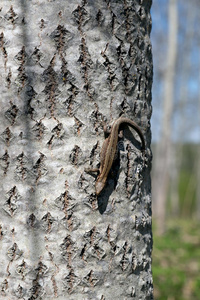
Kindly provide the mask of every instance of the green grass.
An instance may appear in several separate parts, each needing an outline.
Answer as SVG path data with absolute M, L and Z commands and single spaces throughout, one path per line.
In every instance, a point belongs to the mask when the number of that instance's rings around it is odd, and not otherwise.
M 192 222 L 191 220 L 178 220 L 172 221 L 168 224 L 168 229 L 165 235 L 159 238 L 154 232 L 153 264 L 154 294 L 155 300 L 200 300 L 200 238 L 199 223 Z
M 180 174 L 179 175 L 179 183 L 178 188 L 180 203 L 179 202 L 180 208 L 180 213 L 182 217 L 188 217 L 194 214 L 196 205 L 196 184 L 197 186 L 196 172 L 191 172 L 188 170 L 181 170 Z

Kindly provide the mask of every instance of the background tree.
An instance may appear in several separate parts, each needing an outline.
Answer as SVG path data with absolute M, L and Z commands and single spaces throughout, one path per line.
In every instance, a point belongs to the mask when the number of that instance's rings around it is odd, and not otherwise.
M 149 147 L 151 138 L 149 122 L 151 114 L 152 59 L 150 38 L 151 22 L 150 13 L 151 1 L 132 0 L 128 1 L 30 1 L 1 1 L 0 21 L 1 31 L 1 102 L 0 123 L 1 163 L 0 258 L 1 297 L 16 299 L 114 299 L 152 299 L 151 251 L 152 247 L 151 222 L 150 173 L 151 153 Z M 103 194 L 97 199 L 94 188 L 95 178 L 84 172 L 85 167 L 98 165 L 100 149 L 103 141 L 103 126 L 122 115 L 134 119 L 140 126 L 145 136 L 146 148 L 145 156 L 142 155 L 138 137 L 125 129 L 125 137 L 120 144 L 121 153 L 113 171 L 115 177 L 109 176 L 107 186 Z
M 168 19 L 168 12 L 167 7 L 170 5 L 174 6 L 174 1 L 164 0 L 166 5 L 157 7 L 158 3 L 155 1 L 153 10 L 154 24 L 159 23 L 160 26 L 155 25 L 152 37 L 155 56 L 154 85 L 153 91 L 154 107 L 154 112 L 152 121 L 154 149 L 153 182 L 153 199 L 154 215 L 157 219 L 159 215 L 162 223 L 165 219 L 160 215 L 166 215 L 168 220 L 173 216 L 179 217 L 184 216 L 190 217 L 195 214 L 195 208 L 198 202 L 198 198 L 196 192 L 197 182 L 195 173 L 197 154 L 196 144 L 199 142 L 198 107 L 198 100 L 199 96 L 198 86 L 199 70 L 198 66 L 199 62 L 198 43 L 198 28 L 197 24 L 199 9 L 199 5 L 197 1 L 177 1 L 177 5 L 175 17 L 171 14 Z M 167 49 L 174 49 L 167 42 L 172 41 L 175 34 L 178 37 L 174 44 L 177 49 L 178 54 L 173 64 L 166 60 L 167 53 Z M 174 87 L 172 95 L 173 99 L 173 107 L 171 110 L 171 116 L 164 111 L 164 101 L 170 108 L 169 92 L 170 90 L 165 83 L 167 76 Z M 169 141 L 166 137 L 164 127 L 170 132 Z M 170 67 L 174 70 L 174 76 L 168 76 Z M 157 205 L 158 201 L 166 204 Z M 157 184 L 161 180 L 164 184 Z M 168 151 L 168 159 L 165 152 Z M 166 39 L 167 33 L 170 38 Z M 165 168 L 162 159 L 166 164 Z M 168 119 L 168 124 L 164 121 Z M 163 142 L 167 145 L 163 147 Z M 172 28 L 171 33 L 169 28 Z
M 171 122 L 173 110 L 174 96 L 174 89 L 175 67 L 176 63 L 177 43 L 177 29 L 178 25 L 177 8 L 177 0 L 170 0 L 168 4 L 169 6 L 169 18 L 168 41 L 167 68 L 166 69 L 164 79 L 163 114 L 162 120 L 161 138 L 161 142 L 157 144 L 157 154 L 155 163 L 154 200 L 155 207 L 154 211 L 158 226 L 158 232 L 163 233 L 165 229 L 166 203 L 169 185 L 170 167 L 170 162 L 172 155 L 172 134 L 171 136 L 172 129 Z
M 198 204 L 200 204 L 198 172 L 200 134 L 198 117 L 199 113 L 199 66 L 200 62 L 199 41 L 199 16 L 200 10 L 199 1 L 195 0 L 177 0 L 178 27 L 177 38 L 177 53 L 175 66 L 173 102 L 173 107 L 170 124 L 171 130 L 170 142 L 172 145 L 172 154 L 170 158 L 170 164 L 167 194 L 165 210 L 165 233 L 161 236 L 157 236 L 156 228 L 157 222 L 154 222 L 154 244 L 153 259 L 154 293 L 155 299 L 163 300 L 171 298 L 176 300 L 187 299 L 199 299 L 200 265 L 199 267 L 200 253 L 198 248 L 199 240 Z M 151 37 L 153 46 L 154 69 L 153 96 L 152 134 L 153 162 L 153 167 L 152 178 L 158 186 L 159 177 L 155 172 L 155 164 L 157 153 L 156 149 L 157 145 L 161 143 L 161 125 L 163 121 L 163 102 L 165 98 L 165 87 L 166 69 L 169 67 L 167 58 L 168 44 L 169 39 L 167 38 L 169 26 L 168 10 L 169 0 L 154 0 L 152 7 L 152 21 L 153 25 Z M 152 188 L 153 196 L 153 203 L 157 195 Z M 155 216 L 155 210 L 152 215 Z

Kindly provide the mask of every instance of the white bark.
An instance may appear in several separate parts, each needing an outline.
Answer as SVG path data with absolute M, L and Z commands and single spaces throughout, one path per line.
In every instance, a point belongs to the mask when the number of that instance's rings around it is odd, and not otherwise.
M 150 169 L 151 157 L 149 148 L 150 144 L 150 132 L 152 68 L 151 46 L 149 38 L 151 26 L 149 1 L 46 1 L 11 1 L 1 1 L 0 21 L 1 31 L 1 102 L 0 123 L 1 191 L 0 227 L 1 239 L 0 258 L 1 297 L 7 299 L 114 299 L 152 299 L 151 251 L 152 247 L 151 224 Z M 119 172 L 114 171 L 114 179 L 110 176 L 104 194 L 97 200 L 94 191 L 95 178 L 85 173 L 84 168 L 91 164 L 94 168 L 98 163 L 100 148 L 103 141 L 103 126 L 105 122 L 118 118 L 122 114 L 133 119 L 140 125 L 146 140 L 146 159 L 141 155 L 139 139 L 126 130 L 123 151 L 118 166 Z

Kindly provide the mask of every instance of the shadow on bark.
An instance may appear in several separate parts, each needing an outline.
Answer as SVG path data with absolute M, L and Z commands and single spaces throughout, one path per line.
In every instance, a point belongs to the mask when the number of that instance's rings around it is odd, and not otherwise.
M 20 0 L 21 8 L 22 13 L 23 17 L 21 26 L 23 43 L 22 51 L 25 58 L 21 61 L 19 71 L 19 75 L 21 75 L 22 85 L 18 92 L 19 97 L 21 98 L 24 104 L 21 122 L 25 122 L 24 123 L 25 132 L 23 134 L 23 138 L 25 141 L 24 146 L 28 161 L 29 168 L 28 174 L 26 179 L 26 183 L 28 187 L 26 198 L 27 198 L 29 207 L 28 208 L 27 224 L 29 235 L 31 247 L 32 247 L 30 256 L 32 259 L 34 266 L 36 261 L 39 261 L 40 254 L 40 243 L 41 239 L 39 234 L 40 230 L 39 226 L 39 222 L 36 217 L 37 208 L 36 201 L 37 203 L 36 195 L 37 183 L 35 174 L 33 153 L 36 153 L 37 150 L 32 140 L 33 139 L 30 122 L 32 118 L 32 110 L 30 103 L 35 94 L 32 81 L 33 81 L 33 75 L 30 73 L 29 62 L 28 58 L 26 58 L 26 50 L 28 46 L 28 35 L 26 23 L 28 22 L 28 8 L 27 1 L 23 0 Z

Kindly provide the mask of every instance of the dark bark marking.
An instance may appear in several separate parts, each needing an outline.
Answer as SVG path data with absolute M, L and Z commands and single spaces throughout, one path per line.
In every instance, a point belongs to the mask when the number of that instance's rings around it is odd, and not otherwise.
M 83 248 L 81 250 L 80 256 L 82 260 L 86 261 L 85 257 L 83 256 L 85 256 L 86 248 L 87 248 L 87 244 L 85 244 Z
M 46 26 L 45 27 L 45 23 L 44 19 L 41 19 L 40 24 L 40 28 L 41 30 L 45 28 Z
M 27 54 L 25 50 L 25 46 L 22 46 L 22 48 L 15 57 L 16 62 L 19 64 L 18 73 L 16 80 L 19 86 L 18 89 L 18 93 L 20 93 L 25 86 L 28 79 L 27 74 L 26 76 L 25 66 L 27 59 Z
M 71 268 L 67 276 L 65 276 L 64 281 L 64 285 L 66 286 L 67 290 L 67 291 L 70 295 L 72 293 L 75 286 L 76 285 L 78 284 L 78 279 L 74 272 L 75 271 Z
M 55 220 L 50 213 L 51 212 L 47 212 L 42 218 L 41 220 L 42 222 L 43 227 L 47 233 L 50 233 L 52 228 L 52 224 L 56 221 Z
M 10 89 L 11 83 L 12 73 L 10 68 L 7 76 L 6 79 L 7 84 L 7 88 Z
M 0 223 L 0 240 L 2 240 L 4 235 L 4 232 L 2 228 L 2 225 Z
M 38 184 L 39 180 L 41 177 L 46 175 L 47 171 L 47 170 L 44 164 L 44 160 L 46 159 L 45 155 L 42 153 L 40 153 L 40 155 L 39 159 L 38 159 L 33 167 L 34 172 L 36 176 L 36 185 Z
M 43 287 L 39 284 L 39 281 L 43 278 L 45 274 L 48 270 L 47 266 L 42 263 L 42 261 L 39 261 L 37 268 L 35 270 L 36 274 L 35 278 L 32 283 L 32 286 L 30 290 L 31 296 L 28 300 L 33 300 L 39 298 L 41 298 L 44 292 L 44 291 Z
M 114 81 L 116 77 L 116 75 L 113 68 L 112 69 L 112 64 L 109 60 L 108 56 L 105 53 L 109 45 L 110 44 L 107 44 L 105 50 L 100 52 L 102 53 L 101 54 L 102 56 L 105 60 L 104 65 L 106 68 L 108 72 L 109 76 L 109 78 L 108 79 L 111 87 L 111 91 L 113 91 L 115 87 L 114 82 Z
M 6 70 L 7 59 L 7 55 L 8 57 L 5 45 L 4 35 L 3 31 L 0 35 L 0 48 L 2 52 L 4 59 L 4 66 Z
M 62 244 L 61 243 L 62 254 L 65 259 L 67 262 L 67 267 L 71 272 L 72 268 L 72 258 L 73 248 L 74 242 L 72 240 L 70 235 L 67 235 L 64 240 Z
M 11 6 L 9 10 L 4 16 L 4 17 L 6 20 L 14 25 L 15 24 L 17 19 L 18 19 L 18 16 L 15 12 L 12 5 Z
M 110 229 L 110 224 L 109 224 L 106 230 L 106 235 L 108 239 L 109 244 L 110 242 L 110 233 L 111 227 Z
M 69 157 L 70 160 L 73 165 L 77 166 L 79 163 L 79 156 L 82 155 L 82 151 L 80 147 L 77 145 L 75 145 L 71 152 L 70 156 Z
M 90 153 L 90 158 L 89 156 L 90 160 L 89 165 L 92 166 L 96 156 L 99 152 L 100 148 L 99 150 L 99 141 L 97 141 L 97 142 L 93 147 Z
M 54 292 L 54 296 L 57 297 L 58 295 L 58 288 L 56 282 L 54 274 L 53 276 L 52 274 L 51 279 L 52 283 Z
M 85 233 L 84 236 L 84 238 L 88 241 L 90 245 L 93 245 L 96 238 L 97 233 L 96 228 L 96 226 L 94 226 L 90 231 Z
M 59 270 L 58 266 L 54 263 L 54 258 L 53 254 L 49 251 L 48 246 L 47 244 L 46 247 L 45 247 L 48 253 L 50 260 L 55 268 L 55 270 L 51 277 L 52 285 L 53 286 L 54 296 L 57 297 L 58 295 L 58 288 L 55 277 Z
M 96 19 L 98 23 L 98 27 L 99 25 L 100 27 L 103 20 L 103 14 L 101 10 L 99 8 L 97 15 L 96 14 Z
M 15 294 L 19 299 L 24 297 L 25 293 L 25 289 L 19 284 L 16 290 L 15 289 Z
M 30 57 L 33 61 L 41 67 L 42 67 L 41 62 L 41 61 L 44 57 L 44 53 L 42 52 L 41 51 L 38 47 L 35 47 L 33 52 Z
M 48 107 L 50 111 L 51 117 L 56 120 L 54 113 L 55 108 L 56 98 L 58 91 L 57 75 L 53 68 L 54 64 L 55 56 L 55 54 L 50 63 L 50 64 L 46 70 L 44 71 L 43 76 L 46 83 L 46 85 L 44 91 L 44 92 L 47 96 L 46 100 L 48 103 Z
M 16 258 L 16 260 L 20 257 L 22 256 L 23 252 L 24 251 L 20 250 L 17 244 L 18 243 L 13 243 L 13 245 L 9 248 L 7 252 L 7 256 L 9 257 L 10 262 L 13 262 Z
M 122 270 L 123 271 L 126 269 L 127 265 L 128 264 L 129 264 L 128 258 L 126 256 L 128 249 L 128 244 L 126 241 L 122 249 L 123 251 L 124 252 L 121 260 L 120 263 Z
M 23 152 L 21 154 L 17 156 L 17 161 L 16 172 L 21 178 L 23 181 L 26 177 L 27 173 L 27 168 L 25 166 L 27 162 L 27 158 L 25 156 Z
M 86 3 L 86 2 L 81 6 L 79 5 L 73 12 L 74 17 L 78 25 L 78 29 L 80 34 L 81 39 L 81 43 L 79 48 L 80 50 L 80 56 L 78 60 L 81 64 L 81 68 L 83 73 L 84 85 L 84 87 L 89 98 L 94 104 L 94 105 L 97 111 L 98 110 L 98 106 L 94 100 L 93 97 L 94 92 L 89 79 L 89 69 L 92 67 L 93 63 L 90 57 L 90 56 L 86 43 L 86 36 L 82 28 L 86 22 L 87 22 L 90 17 L 89 17 L 88 13 L 84 7 Z
M 11 125 L 14 125 L 17 117 L 18 115 L 19 110 L 17 106 L 10 101 L 10 105 L 11 107 L 6 111 L 4 115 L 5 115 L 6 118 L 10 121 Z
M 51 149 L 53 142 L 55 139 L 58 140 L 60 140 L 61 141 L 64 135 L 63 123 L 62 125 L 62 123 L 58 123 L 52 130 L 51 133 L 52 131 L 52 135 L 50 139 L 47 143 L 47 144 L 49 147 L 49 149 Z
M 110 1 L 109 0 L 105 0 L 106 3 L 109 11 L 110 11 L 111 17 L 112 18 L 111 22 L 111 26 L 112 34 L 114 35 L 115 34 L 115 30 L 116 16 L 113 12 L 110 5 Z
M 56 46 L 57 52 L 58 50 L 59 55 L 62 55 L 66 46 L 66 42 L 70 40 L 72 37 L 72 33 L 66 29 L 63 25 L 58 25 L 56 29 L 50 34 L 50 36 L 54 41 Z
M 36 217 L 34 213 L 30 214 L 27 220 L 27 225 L 30 227 L 35 228 L 36 227 L 38 222 Z
M 27 263 L 23 260 L 25 259 L 23 259 L 21 264 L 18 265 L 16 269 L 16 271 L 20 276 L 21 274 L 21 276 L 24 281 L 26 273 L 28 269 Z
M 9 127 L 7 127 L 3 133 L 1 135 L 2 138 L 5 142 L 8 147 L 9 147 L 10 143 L 11 139 L 12 141 L 13 135 Z
M 8 281 L 6 278 L 1 284 L 1 292 L 4 293 L 5 293 L 8 288 Z M 7 271 L 9 275 L 8 276 L 10 275 L 10 271 L 9 273 L 7 268 Z
M 36 121 L 36 124 L 32 127 L 34 134 L 35 132 L 36 139 L 40 141 L 41 139 L 42 141 L 42 139 L 47 128 L 46 128 L 42 122 L 42 118 L 41 120 L 38 121 L 40 122 Z
M 7 150 L 6 150 L 4 154 L 0 159 L 0 164 L 4 172 L 4 175 L 8 174 L 7 173 L 10 162 L 10 157 Z
M 78 118 L 74 117 L 76 125 L 76 128 L 78 136 L 80 136 L 80 132 L 81 128 L 83 125 L 83 124 Z
M 14 186 L 11 190 L 7 192 L 7 196 L 6 197 L 7 199 L 5 203 L 4 204 L 4 210 L 12 217 L 16 212 L 18 208 L 17 203 L 20 197 L 20 196 L 17 190 L 16 186 Z
M 68 90 L 70 93 L 69 97 L 68 97 L 64 103 L 64 104 L 67 108 L 67 112 L 70 117 L 74 116 L 75 114 L 74 106 L 76 103 L 76 98 L 79 93 L 79 89 L 71 82 L 74 81 L 74 78 L 70 72 L 63 66 L 62 71 L 64 84 L 67 83 L 71 84 L 70 85 L 70 88 Z

